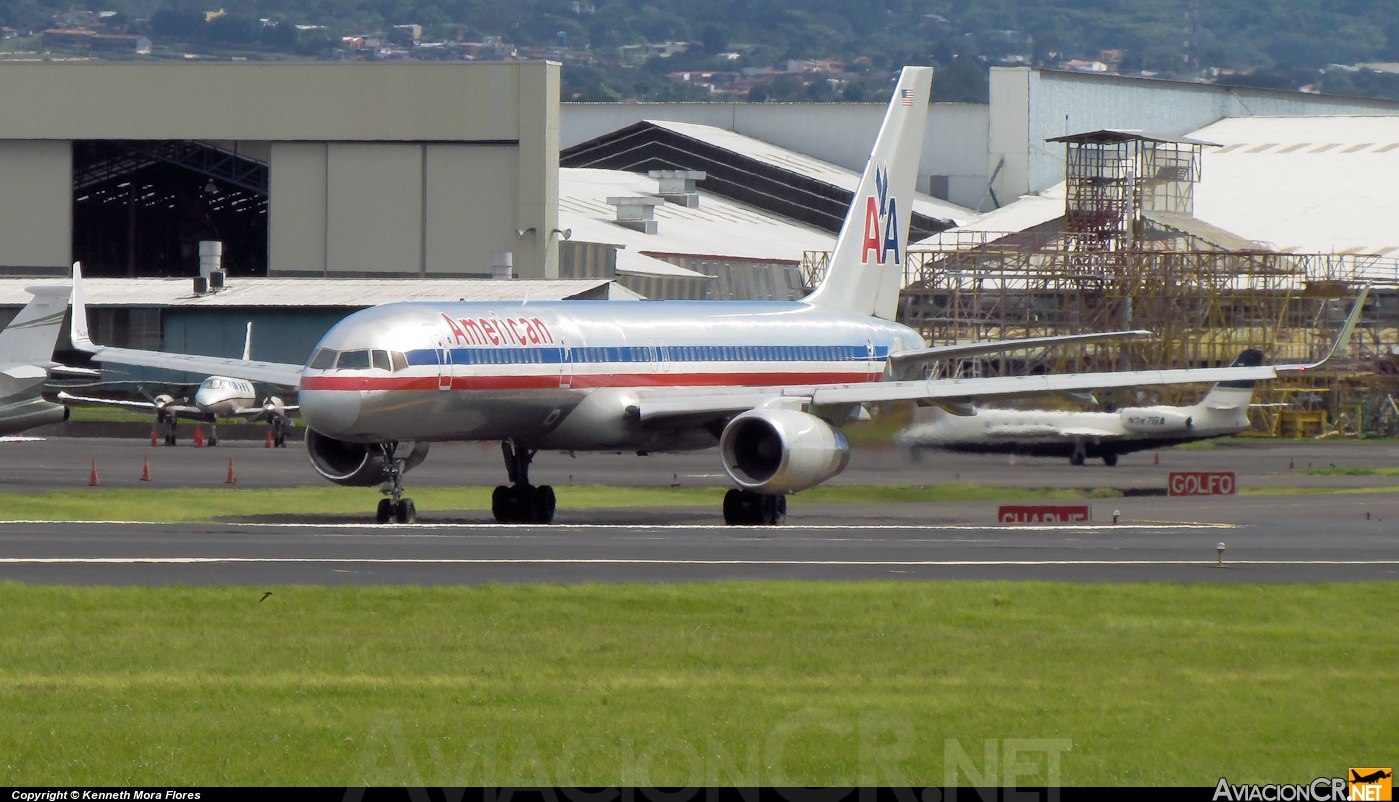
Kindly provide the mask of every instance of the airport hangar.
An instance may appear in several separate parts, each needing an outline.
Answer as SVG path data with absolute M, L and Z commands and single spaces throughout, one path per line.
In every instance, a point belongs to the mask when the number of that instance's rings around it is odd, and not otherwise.
M 394 298 L 797 298 L 815 279 L 812 259 L 830 248 L 882 113 L 883 104 L 557 103 L 558 65 L 543 62 L 475 64 L 97 64 L 12 64 L 0 76 L 0 175 L 0 309 L 18 310 L 32 276 L 65 276 L 70 262 L 81 259 L 92 277 L 93 331 L 110 344 L 234 354 L 241 350 L 244 321 L 254 320 L 256 357 L 300 362 L 325 328 L 352 310 Z M 1055 135 L 1093 128 L 1139 128 L 1180 135 L 1232 117 L 1395 115 L 1394 102 L 1015 68 L 992 70 L 990 105 L 931 103 L 915 206 L 914 238 L 970 228 L 1022 196 L 1050 203 L 1065 166 Z M 202 298 L 189 291 L 197 240 L 222 240 L 229 288 Z M 506 252 L 520 281 L 486 288 L 492 260 Z

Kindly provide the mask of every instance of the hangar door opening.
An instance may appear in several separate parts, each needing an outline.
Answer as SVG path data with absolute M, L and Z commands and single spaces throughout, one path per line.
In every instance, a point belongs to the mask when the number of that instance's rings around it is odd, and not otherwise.
M 86 140 L 73 142 L 73 259 L 83 262 L 85 274 L 101 276 L 179 277 L 199 274 L 198 241 L 223 241 L 223 268 L 231 276 L 267 276 L 268 144 L 260 143 L 175 140 Z

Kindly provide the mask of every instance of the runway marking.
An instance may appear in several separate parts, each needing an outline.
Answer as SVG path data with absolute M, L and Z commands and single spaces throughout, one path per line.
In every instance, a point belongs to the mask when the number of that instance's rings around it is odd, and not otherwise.
M 364 529 L 389 532 L 394 531 L 414 532 L 438 529 L 482 529 L 500 531 L 537 529 L 542 531 L 582 529 L 623 530 L 718 530 L 734 532 L 756 531 L 777 533 L 796 531 L 854 530 L 867 531 L 936 530 L 957 531 L 994 529 L 998 531 L 1117 531 L 1134 530 L 1163 531 L 1201 529 L 1239 529 L 1239 524 L 1198 522 L 1123 524 L 1023 524 L 1009 525 L 996 523 L 978 524 L 810 524 L 790 523 L 774 527 L 746 527 L 721 524 L 599 524 L 577 523 L 543 524 L 515 524 L 454 522 L 403 524 L 352 523 L 238 522 L 211 521 L 173 522 L 65 520 L 3 520 L 0 525 L 58 525 L 230 527 L 320 529 Z
M 80 558 L 54 557 L 32 557 L 28 558 L 0 558 L 0 564 L 219 564 L 242 563 L 419 565 L 682 565 L 733 566 L 952 567 L 1003 566 L 1151 566 L 1178 565 L 1215 566 L 1215 560 L 1195 560 L 781 560 L 701 559 L 597 558 L 303 558 L 283 557 L 102 557 Z M 1399 565 L 1399 559 L 1387 560 L 1230 560 L 1225 567 L 1244 565 L 1264 566 L 1275 565 Z

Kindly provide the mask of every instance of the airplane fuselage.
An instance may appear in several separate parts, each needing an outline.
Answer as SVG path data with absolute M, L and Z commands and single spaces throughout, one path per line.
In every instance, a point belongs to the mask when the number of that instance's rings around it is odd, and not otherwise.
M 1233 434 L 1249 429 L 1246 395 L 1239 406 L 1215 409 L 1204 404 L 1180 407 L 1165 406 L 1126 408 L 1113 412 L 995 409 L 981 408 L 972 416 L 943 415 L 931 422 L 912 427 L 901 434 L 898 442 L 906 446 L 972 453 L 1008 453 L 1038 456 L 1072 456 L 1077 452 L 1091 458 L 1163 447 Z
M 391 304 L 352 314 L 325 335 L 300 379 L 302 413 L 311 428 L 329 436 L 355 442 L 513 439 L 530 447 L 581 450 L 703 448 L 714 444 L 717 433 L 698 426 L 644 427 L 629 422 L 626 411 L 645 388 L 690 387 L 698 394 L 734 388 L 880 380 L 890 353 L 924 346 L 917 332 L 894 322 L 795 302 L 598 302 L 522 304 Z

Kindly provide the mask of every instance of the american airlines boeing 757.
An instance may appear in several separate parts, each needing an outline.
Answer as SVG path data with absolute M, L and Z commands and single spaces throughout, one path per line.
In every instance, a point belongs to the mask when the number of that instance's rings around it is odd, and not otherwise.
M 74 267 L 72 342 L 98 361 L 216 374 L 299 388 L 310 461 L 323 478 L 342 485 L 384 486 L 377 519 L 413 522 L 414 503 L 403 496 L 402 476 L 425 459 L 431 441 L 501 441 L 510 484 L 495 488 L 492 510 L 500 522 L 551 522 L 555 512 L 554 490 L 529 483 L 530 460 L 539 449 L 649 452 L 708 448 L 718 444 L 723 468 L 735 485 L 722 504 L 725 522 L 777 524 L 785 517 L 787 495 L 819 484 L 844 470 L 850 451 L 840 427 L 861 414 L 863 403 L 908 400 L 968 410 L 974 400 L 1135 385 L 1260 380 L 1309 366 L 1264 366 L 939 380 L 922 379 L 928 361 L 1025 346 L 1023 341 L 928 348 L 917 332 L 894 321 L 933 69 L 909 66 L 902 71 L 821 286 L 798 302 L 710 302 L 392 303 L 353 313 L 327 332 L 305 366 L 96 346 L 88 337 L 79 266 Z M 1141 336 L 1143 331 L 1050 339 L 1061 342 Z

